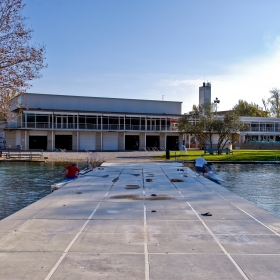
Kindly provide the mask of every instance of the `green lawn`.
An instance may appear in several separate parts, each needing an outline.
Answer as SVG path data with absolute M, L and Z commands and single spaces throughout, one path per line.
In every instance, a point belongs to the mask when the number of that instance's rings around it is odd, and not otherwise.
M 177 151 L 176 154 L 178 160 L 187 160 L 191 161 L 194 160 L 199 157 L 203 156 L 206 160 L 207 161 L 274 161 L 276 158 L 279 162 L 280 160 L 280 150 L 233 150 L 233 154 L 228 155 L 226 154 L 219 155 L 213 154 L 215 155 L 208 155 L 210 154 L 204 155 L 204 150 L 188 150 L 186 155 L 181 155 L 181 151 Z M 174 151 L 170 151 L 170 160 L 175 160 L 175 153 Z M 165 159 L 165 154 L 161 156 L 161 159 Z

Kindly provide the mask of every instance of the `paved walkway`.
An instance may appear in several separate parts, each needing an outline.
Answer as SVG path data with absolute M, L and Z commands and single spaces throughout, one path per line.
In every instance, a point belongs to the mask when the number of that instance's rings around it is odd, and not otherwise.
M 280 279 L 280 220 L 274 216 L 232 193 L 221 186 L 202 177 L 198 177 L 190 170 L 177 163 L 106 163 L 102 166 L 5 219 L 0 222 L 0 279 L 146 279 Z M 208 211 L 213 216 L 201 216 Z

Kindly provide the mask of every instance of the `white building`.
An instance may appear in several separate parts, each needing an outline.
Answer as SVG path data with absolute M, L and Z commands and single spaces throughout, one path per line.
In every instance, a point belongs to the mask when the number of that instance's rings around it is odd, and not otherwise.
M 182 102 L 132 99 L 90 97 L 36 94 L 27 93 L 18 99 L 13 109 L 15 114 L 14 119 L 0 125 L 0 149 L 21 147 L 26 150 L 31 149 L 40 149 L 48 151 L 53 151 L 57 149 L 63 149 L 75 151 L 94 150 L 98 151 L 119 150 L 177 150 L 183 143 L 189 148 L 197 147 L 194 137 L 188 137 L 177 130 L 177 121 L 182 115 L 181 108 Z M 248 125 L 249 129 L 241 132 L 239 138 L 234 146 L 246 148 L 250 145 L 259 148 L 280 147 L 280 118 L 241 117 L 242 121 Z M 201 88 L 207 92 L 211 101 L 211 85 L 205 85 Z
M 178 149 L 183 142 L 183 134 L 178 131 L 177 126 L 177 119 L 182 115 L 181 108 L 182 102 L 168 101 L 91 97 L 71 96 L 26 93 L 25 95 L 17 99 L 13 110 L 15 114 L 15 118 L 0 126 L 0 146 L 7 148 L 20 146 L 24 149 L 40 149 L 48 151 L 53 151 L 57 149 L 63 149 L 75 151 L 92 150 L 102 151 L 109 150 L 142 150 L 146 149 L 163 150 L 167 149 L 171 150 Z
M 234 146 L 248 147 L 254 145 L 255 149 L 257 144 L 261 144 L 264 147 L 272 147 L 277 148 L 277 145 L 280 145 L 280 118 L 256 117 L 241 117 L 239 119 L 249 126 L 249 130 L 240 132 L 240 136 L 238 140 L 234 144 Z M 211 103 L 216 106 L 216 113 L 217 111 L 217 107 L 220 100 L 217 98 L 212 102 L 211 95 L 211 84 L 207 82 L 208 83 L 203 83 L 203 86 L 199 87 L 199 105 L 206 103 Z M 213 143 L 217 143 L 218 139 L 218 135 L 214 135 Z M 223 116 L 226 111 L 221 112 L 217 112 L 219 116 Z M 257 146 L 260 148 L 262 146 Z
M 249 143 L 254 144 L 254 142 L 276 144 L 280 144 L 280 118 L 262 117 L 240 117 L 241 121 L 248 125 L 249 129 L 240 133 L 240 137 L 237 143 Z

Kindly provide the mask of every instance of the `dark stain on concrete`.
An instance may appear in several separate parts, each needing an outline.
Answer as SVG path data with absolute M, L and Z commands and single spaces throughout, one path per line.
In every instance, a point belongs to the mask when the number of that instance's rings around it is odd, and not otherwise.
M 148 201 L 157 200 L 171 200 L 175 199 L 175 198 L 168 195 L 162 194 L 157 194 L 157 196 L 149 197 L 140 197 L 139 195 L 135 195 L 130 194 L 126 195 L 116 195 L 109 197 L 112 199 L 120 199 L 137 200 L 150 200 Z
M 133 184 L 127 184 L 125 188 L 126 189 L 138 189 L 141 187 L 139 185 Z
M 170 179 L 171 182 L 185 182 L 183 180 L 179 179 Z

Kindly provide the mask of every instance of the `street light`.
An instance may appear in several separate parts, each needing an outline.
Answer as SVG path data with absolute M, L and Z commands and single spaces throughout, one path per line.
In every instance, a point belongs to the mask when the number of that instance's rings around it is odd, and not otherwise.
M 216 117 L 217 115 L 217 111 L 218 103 L 220 103 L 220 101 L 216 96 L 216 100 L 215 98 L 214 103 L 216 107 Z

